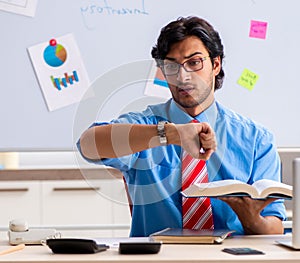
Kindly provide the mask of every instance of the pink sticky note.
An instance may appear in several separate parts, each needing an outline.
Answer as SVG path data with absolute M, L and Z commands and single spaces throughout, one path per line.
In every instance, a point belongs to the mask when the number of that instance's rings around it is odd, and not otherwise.
M 264 39 L 266 38 L 266 34 L 267 28 L 268 23 L 266 22 L 251 20 L 250 30 L 249 37 Z

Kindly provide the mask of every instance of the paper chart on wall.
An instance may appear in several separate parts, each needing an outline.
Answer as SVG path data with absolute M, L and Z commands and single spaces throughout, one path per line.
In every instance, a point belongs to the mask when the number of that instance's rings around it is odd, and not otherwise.
M 0 10 L 1 10 L 17 14 L 19 14 L 27 16 L 34 17 L 38 0 L 0 0 Z
M 72 34 L 68 34 L 63 36 L 51 39 L 47 42 L 44 42 L 28 48 L 29 55 L 31 59 L 36 75 L 44 96 L 49 111 L 51 111 L 79 102 L 83 97 L 87 91 L 89 86 L 89 79 L 80 54 L 80 51 Z

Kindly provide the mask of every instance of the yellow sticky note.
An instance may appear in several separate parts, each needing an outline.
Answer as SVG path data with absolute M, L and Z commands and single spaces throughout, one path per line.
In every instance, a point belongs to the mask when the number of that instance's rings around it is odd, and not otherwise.
M 251 91 L 254 87 L 259 77 L 258 75 L 251 71 L 247 69 L 244 69 L 240 77 L 237 82 L 240 85 L 246 88 Z

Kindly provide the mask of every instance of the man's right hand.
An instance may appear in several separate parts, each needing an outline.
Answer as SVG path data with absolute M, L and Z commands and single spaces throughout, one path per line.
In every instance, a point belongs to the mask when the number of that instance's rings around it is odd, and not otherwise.
M 177 144 L 183 147 L 185 151 L 187 151 L 193 158 L 208 160 L 217 147 L 217 143 L 214 131 L 207 122 L 203 122 L 201 123 L 197 123 L 179 124 L 173 125 L 176 127 L 179 138 L 176 144 Z

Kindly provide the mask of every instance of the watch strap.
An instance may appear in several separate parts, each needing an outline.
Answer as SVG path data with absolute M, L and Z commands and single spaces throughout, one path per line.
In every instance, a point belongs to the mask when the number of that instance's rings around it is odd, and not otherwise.
M 160 144 L 163 146 L 167 145 L 167 139 L 165 131 L 165 124 L 169 123 L 166 121 L 159 121 L 157 127 L 157 132 L 159 139 Z

